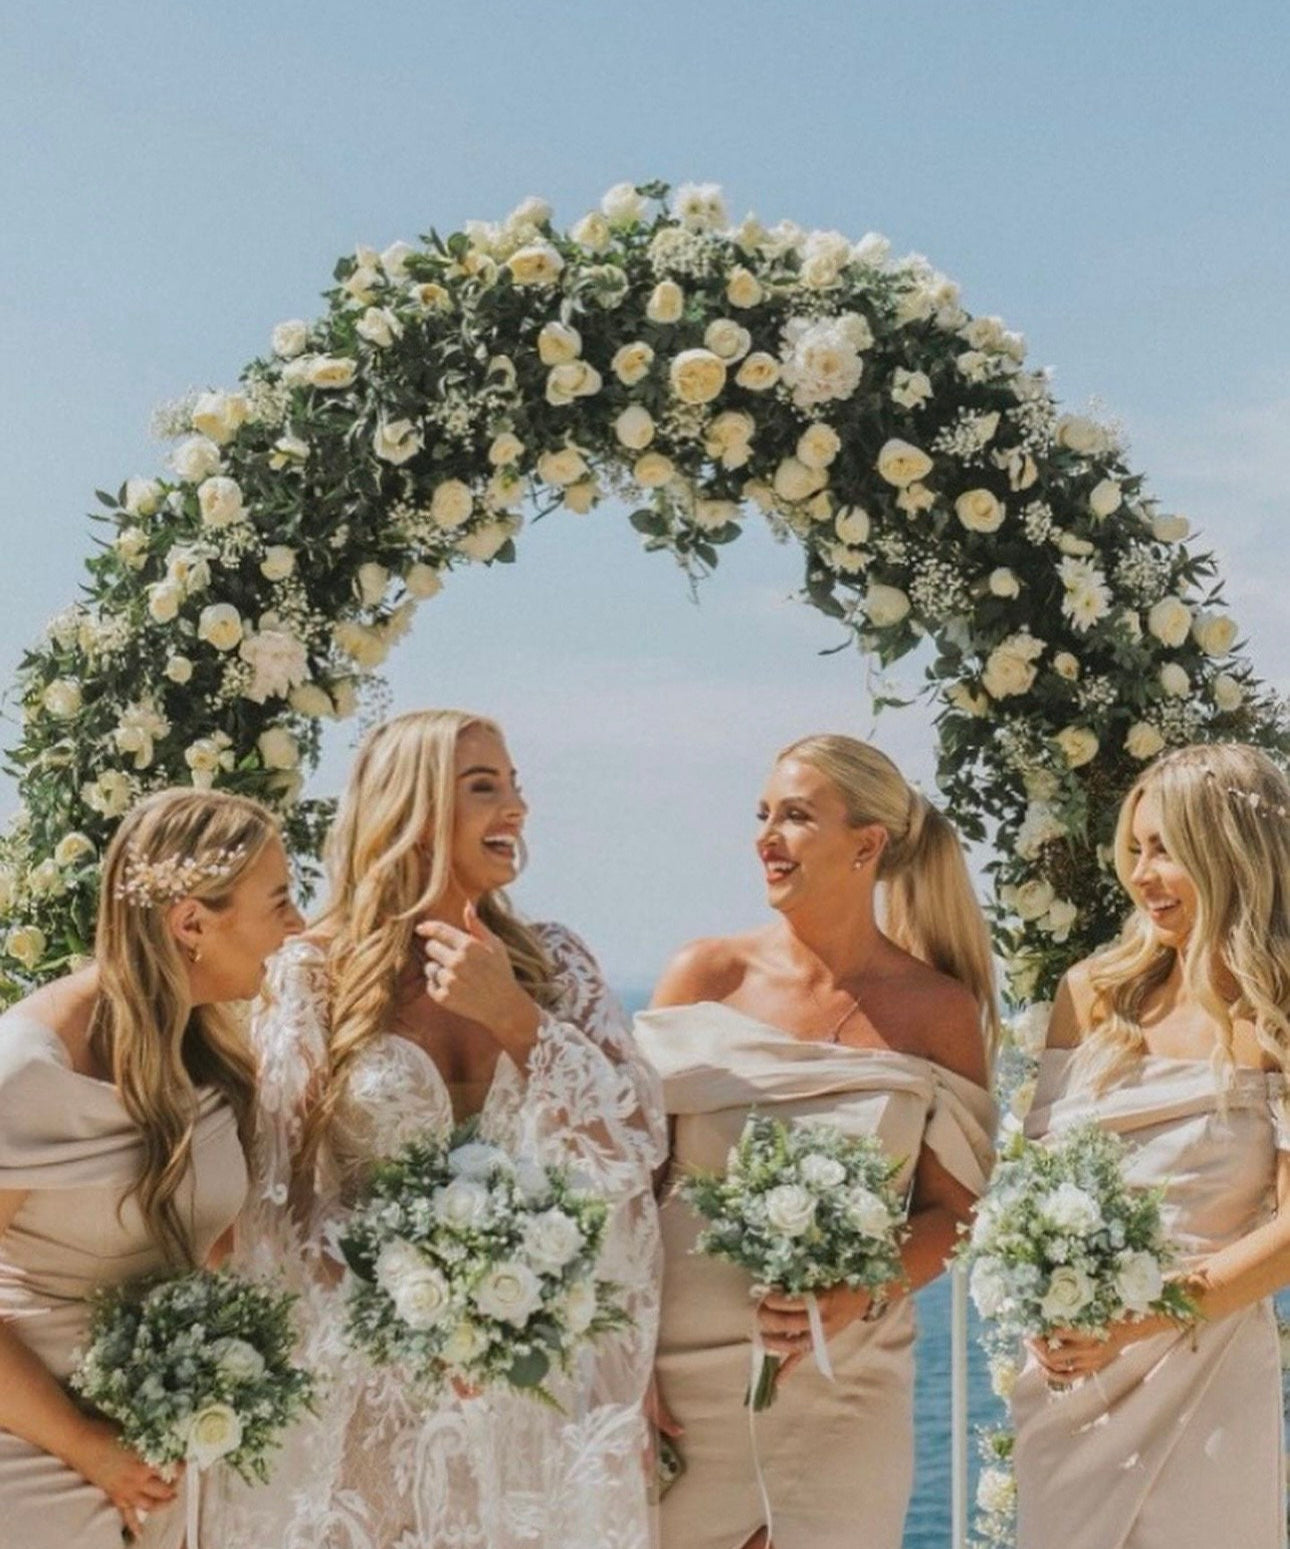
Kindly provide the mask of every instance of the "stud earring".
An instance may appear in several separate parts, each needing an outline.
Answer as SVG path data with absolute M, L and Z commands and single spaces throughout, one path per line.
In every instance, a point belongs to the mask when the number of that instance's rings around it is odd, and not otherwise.
M 186 954 L 190 963 L 195 965 L 201 961 L 201 953 L 200 948 L 195 945 L 186 949 Z

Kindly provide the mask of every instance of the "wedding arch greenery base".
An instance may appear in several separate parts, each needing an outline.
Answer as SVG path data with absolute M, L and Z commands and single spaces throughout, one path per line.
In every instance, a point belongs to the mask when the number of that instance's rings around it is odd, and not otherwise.
M 318 749 L 320 720 L 352 714 L 361 687 L 456 566 L 512 562 L 524 513 L 586 512 L 608 497 L 626 498 L 646 549 L 667 551 L 696 578 L 759 516 L 802 555 L 804 597 L 870 656 L 889 664 L 929 636 L 937 648 L 926 685 L 938 705 L 940 791 L 962 830 L 994 843 L 995 924 L 1017 1002 L 1048 994 L 1063 965 L 1113 932 L 1122 908 L 1105 851 L 1118 798 L 1143 762 L 1168 745 L 1224 736 L 1283 746 L 1282 711 L 1241 654 L 1210 556 L 1188 545 L 1188 522 L 1157 507 L 1111 426 L 1060 409 L 1016 332 L 962 307 L 958 287 L 918 255 L 894 258 L 883 238 L 730 220 L 717 186 L 619 185 L 566 232 L 555 229 L 547 204 L 530 198 L 503 221 L 342 257 L 319 319 L 283 321 L 233 389 L 201 392 L 162 415 L 174 445 L 164 471 L 99 494 L 105 538 L 88 562 L 84 598 L 55 617 L 19 669 L 22 732 L 10 755 L 23 806 L 0 845 L 1 992 L 10 997 L 89 951 L 99 857 L 117 819 L 146 790 L 178 781 L 245 791 L 279 807 L 298 854 L 314 853 L 328 812 L 299 793 Z

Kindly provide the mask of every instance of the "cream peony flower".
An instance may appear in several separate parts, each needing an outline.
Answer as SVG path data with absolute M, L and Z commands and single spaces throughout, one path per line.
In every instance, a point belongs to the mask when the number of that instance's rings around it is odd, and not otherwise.
M 669 370 L 669 378 L 673 392 L 681 401 L 690 404 L 702 404 L 710 402 L 719 396 L 726 384 L 727 370 L 725 362 L 709 349 L 695 348 L 680 352 L 672 361 Z
M 684 312 L 685 298 L 681 288 L 675 281 L 665 280 L 656 286 L 646 304 L 646 315 L 649 321 L 659 324 L 672 324 L 679 321 Z
M 782 460 L 776 469 L 773 481 L 774 492 L 782 499 L 794 503 L 805 501 L 827 485 L 827 473 L 824 469 L 810 467 L 793 456 Z
M 857 314 L 844 314 L 837 317 L 819 319 L 793 318 L 783 327 L 781 353 L 783 379 L 791 390 L 794 403 L 803 410 L 818 403 L 851 397 L 859 384 L 864 370 L 861 352 L 873 343 L 872 334 L 866 322 Z
M 644 199 L 630 182 L 617 183 L 606 192 L 601 201 L 601 210 L 611 226 L 618 229 L 630 227 L 640 222 L 644 211 Z
M 1152 758 L 1165 747 L 1164 740 L 1157 728 L 1145 722 L 1136 722 L 1129 730 L 1126 736 L 1124 746 L 1131 756 L 1142 761 Z
M 519 460 L 525 449 L 524 443 L 511 432 L 507 431 L 497 435 L 491 443 L 487 455 L 490 464 L 495 467 L 506 467 L 514 464 Z
M 601 390 L 603 383 L 600 373 L 585 361 L 579 359 L 569 361 L 551 368 L 546 381 L 545 396 L 548 403 L 556 407 L 566 407 L 579 397 L 593 396 Z
M 903 488 L 923 478 L 932 470 L 933 460 L 917 446 L 898 438 L 890 438 L 880 450 L 876 464 L 879 475 L 888 483 L 897 488 Z
M 1099 746 L 1099 740 L 1094 732 L 1085 727 L 1065 727 L 1055 735 L 1054 739 L 1060 748 L 1069 767 L 1074 768 L 1081 767 L 1089 762 L 1096 756 Z
M 992 533 L 1002 525 L 1005 515 L 1005 508 L 993 493 L 985 488 L 975 488 L 958 496 L 955 502 L 955 512 L 963 526 L 970 531 L 982 533 Z
M 221 652 L 231 651 L 243 638 L 244 626 L 237 608 L 227 603 L 217 603 L 206 606 L 200 614 L 197 632 L 198 638 L 206 641 Z
M 863 545 L 870 535 L 871 523 L 869 515 L 862 506 L 847 506 L 841 508 L 837 513 L 834 524 L 834 529 L 839 539 L 845 544 L 853 546 Z
M 611 244 L 612 236 L 609 224 L 604 215 L 598 212 L 590 212 L 572 226 L 569 233 L 571 239 L 586 251 L 594 253 L 601 253 Z
M 1112 437 L 1106 429 L 1087 417 L 1068 415 L 1060 418 L 1055 428 L 1055 438 L 1060 446 L 1087 457 L 1104 455 L 1113 445 Z

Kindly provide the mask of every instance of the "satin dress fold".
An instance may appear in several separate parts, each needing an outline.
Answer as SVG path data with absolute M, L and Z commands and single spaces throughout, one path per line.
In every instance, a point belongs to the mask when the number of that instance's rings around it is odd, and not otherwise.
M 987 1091 L 922 1057 L 801 1039 L 718 1002 L 644 1012 L 636 1020 L 636 1041 L 663 1079 L 665 1106 L 674 1123 L 673 1180 L 692 1167 L 721 1171 L 752 1110 L 783 1120 L 829 1123 L 850 1134 L 874 1134 L 900 1166 L 896 1188 L 908 1189 L 924 1146 L 974 1195 L 984 1190 L 991 1162 L 994 1106 Z M 880 1321 L 852 1323 L 828 1343 L 835 1381 L 825 1380 L 809 1357 L 784 1380 L 773 1406 L 755 1417 L 756 1449 L 772 1509 L 775 1549 L 899 1549 L 912 1484 L 914 1306 L 902 1297 Z M 660 1508 L 663 1549 L 738 1549 L 764 1521 L 748 1412 L 743 1401 L 749 1379 L 753 1310 L 749 1276 L 735 1265 L 692 1252 L 702 1221 L 672 1189 L 661 1207 L 665 1270 L 657 1370 L 664 1399 L 686 1432 L 678 1441 L 687 1469 L 664 1497 Z
M 1228 1317 L 1131 1344 L 1093 1378 L 1054 1398 L 1032 1356 L 1019 1377 L 1012 1399 L 1018 1503 L 1018 1549 L 1182 1549 L 1189 1545 L 1230 1545 L 1245 1549 L 1284 1549 L 1286 1528 L 1281 1377 L 1278 1336 L 1271 1300 L 1264 1300 Z M 1045 1051 L 1025 1131 L 1038 1139 L 1092 1119 L 1130 1144 L 1128 1178 L 1139 1186 L 1163 1186 L 1165 1223 L 1187 1263 L 1196 1263 L 1266 1222 L 1275 1211 L 1278 1152 L 1290 1148 L 1282 1074 L 1238 1066 L 1222 1099 L 1209 1061 L 1145 1056 L 1130 1077 L 1097 1096 L 1072 1081 L 1072 1050 Z

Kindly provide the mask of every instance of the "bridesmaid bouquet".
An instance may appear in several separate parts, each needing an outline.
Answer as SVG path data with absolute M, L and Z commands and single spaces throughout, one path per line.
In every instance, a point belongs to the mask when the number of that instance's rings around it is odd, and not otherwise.
M 725 1174 L 697 1171 L 680 1184 L 680 1195 L 710 1223 L 696 1239 L 694 1251 L 729 1261 L 751 1272 L 756 1296 L 774 1287 L 807 1298 L 817 1362 L 828 1368 L 812 1292 L 833 1286 L 878 1287 L 904 1277 L 899 1251 L 905 1232 L 906 1208 L 892 1186 L 899 1168 L 872 1135 L 847 1136 L 834 1126 L 812 1123 L 789 1124 L 753 1113 L 730 1153 Z M 780 1360 L 757 1349 L 748 1401 L 756 1411 L 772 1404 Z
M 586 1342 L 628 1322 L 615 1285 L 594 1275 L 609 1217 L 606 1202 L 578 1187 L 570 1170 L 550 1167 L 471 1138 L 468 1129 L 449 1140 L 430 1138 L 414 1142 L 376 1167 L 368 1198 L 355 1209 L 340 1245 L 352 1274 L 347 1307 L 349 1340 L 376 1364 L 399 1366 L 416 1384 L 434 1388 L 448 1381 L 471 1387 L 508 1386 L 559 1408 L 544 1382 L 553 1367 L 568 1372 L 573 1353 Z
M 93 1315 L 88 1346 L 69 1382 L 99 1412 L 121 1425 L 123 1443 L 157 1469 L 169 1469 L 184 1461 L 200 1472 L 222 1459 L 248 1483 L 268 1481 L 267 1456 L 284 1428 L 313 1402 L 314 1379 L 290 1360 L 295 1341 L 291 1312 L 295 1298 L 222 1271 L 201 1270 L 178 1278 L 116 1287 L 100 1295 Z
M 1061 1328 L 1103 1334 L 1112 1323 L 1160 1313 L 1183 1321 L 1195 1315 L 1195 1306 L 1180 1282 L 1166 1278 L 1179 1259 L 1166 1233 L 1161 1216 L 1162 1189 L 1131 1187 L 1124 1177 L 1125 1143 L 1093 1122 L 1085 1122 L 1048 1145 L 1017 1136 L 1007 1145 L 958 1257 L 970 1266 L 969 1291 L 980 1315 L 992 1323 L 1000 1341 L 1049 1336 Z

